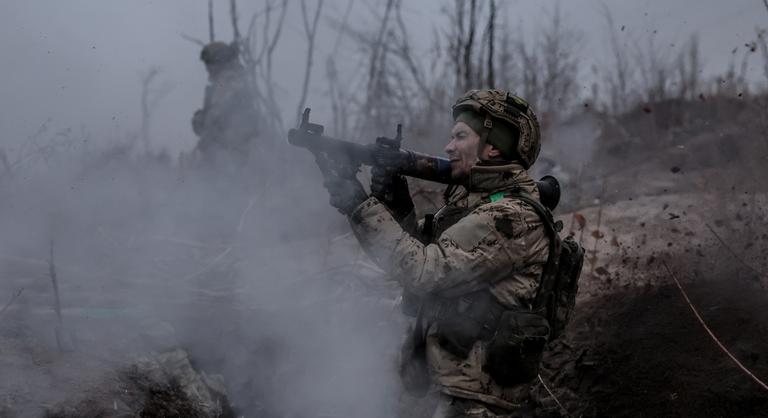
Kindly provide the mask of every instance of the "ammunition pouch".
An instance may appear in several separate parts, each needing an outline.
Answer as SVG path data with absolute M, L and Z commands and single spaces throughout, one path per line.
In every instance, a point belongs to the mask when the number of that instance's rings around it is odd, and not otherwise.
M 425 302 L 422 314 L 436 324 L 438 342 L 444 350 L 459 358 L 466 358 L 476 342 L 481 341 L 489 341 L 496 332 L 496 326 L 505 309 L 488 290 L 483 290 L 454 299 L 432 300 Z
M 486 351 L 486 358 L 483 368 L 499 385 L 508 386 L 530 382 L 537 376 L 544 349 L 550 334 L 549 324 L 543 312 L 517 311 L 507 311 L 502 314 L 495 334 L 487 346 Z
M 426 318 L 437 326 L 436 335 L 441 348 L 460 359 L 465 359 L 478 341 L 486 344 L 483 370 L 487 373 L 501 386 L 510 386 L 529 382 L 537 376 L 544 349 L 550 336 L 550 325 L 543 310 L 537 311 L 509 311 L 486 289 L 456 299 L 432 300 L 425 301 L 422 306 L 420 319 Z

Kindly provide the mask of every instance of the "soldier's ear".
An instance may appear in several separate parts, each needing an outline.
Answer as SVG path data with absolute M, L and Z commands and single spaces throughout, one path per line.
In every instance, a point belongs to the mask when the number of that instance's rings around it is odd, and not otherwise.
M 486 155 L 487 159 L 494 159 L 501 158 L 501 151 L 497 148 L 491 144 L 486 144 Z

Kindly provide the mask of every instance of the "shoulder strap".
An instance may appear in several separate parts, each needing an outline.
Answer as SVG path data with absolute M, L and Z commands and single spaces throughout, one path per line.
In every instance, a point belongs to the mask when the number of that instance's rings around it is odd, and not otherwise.
M 542 273 L 542 282 L 534 300 L 534 309 L 545 307 L 547 302 L 546 296 L 550 294 L 553 289 L 556 274 L 559 263 L 560 244 L 557 227 L 552 213 L 535 198 L 529 194 L 519 191 L 513 191 L 509 196 L 518 199 L 532 206 L 543 222 L 546 232 L 550 240 L 549 251 L 548 257 Z

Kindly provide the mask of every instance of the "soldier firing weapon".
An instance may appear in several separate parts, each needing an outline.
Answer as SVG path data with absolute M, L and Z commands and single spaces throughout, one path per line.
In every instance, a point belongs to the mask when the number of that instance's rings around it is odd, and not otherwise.
M 362 144 L 342 140 L 324 135 L 324 126 L 309 121 L 310 108 L 305 108 L 299 127 L 288 131 L 288 142 L 295 146 L 305 148 L 315 155 L 321 171 L 333 170 L 346 176 L 355 176 L 362 165 L 375 166 L 387 166 L 396 170 L 397 174 L 443 184 L 451 184 L 451 165 L 447 158 L 438 157 L 402 148 L 402 125 L 398 124 L 395 138 L 378 137 L 374 143 Z M 553 176 L 546 176 L 537 182 L 542 202 L 548 209 L 554 210 L 560 200 L 560 184 Z

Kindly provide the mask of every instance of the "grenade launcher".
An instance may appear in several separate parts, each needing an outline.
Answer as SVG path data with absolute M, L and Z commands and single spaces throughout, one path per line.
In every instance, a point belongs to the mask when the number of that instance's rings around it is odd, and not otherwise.
M 378 137 L 374 143 L 368 144 L 362 144 L 346 141 L 323 135 L 325 126 L 309 122 L 310 108 L 306 108 L 303 112 L 301 122 L 298 128 L 292 129 L 288 132 L 288 142 L 295 146 L 305 148 L 317 156 L 321 156 L 354 173 L 363 165 L 373 166 L 380 165 L 382 161 L 386 161 L 388 166 L 397 168 L 399 174 L 424 180 L 444 184 L 451 184 L 451 167 L 448 159 L 417 152 L 401 148 L 402 138 L 402 125 L 398 124 L 395 138 Z M 553 176 L 545 176 L 537 183 L 543 204 L 552 211 L 560 201 L 560 188 L 559 183 Z
M 307 149 L 316 155 L 322 153 L 336 164 L 346 166 L 355 170 L 362 165 L 374 166 L 383 161 L 398 168 L 400 174 L 425 180 L 445 184 L 450 183 L 450 163 L 448 159 L 433 156 L 400 148 L 402 140 L 402 126 L 398 124 L 395 138 L 379 137 L 371 144 L 362 144 L 345 141 L 323 135 L 324 129 L 323 125 L 309 122 L 310 109 L 306 108 L 303 113 L 301 123 L 298 128 L 290 130 L 288 134 L 288 142 L 293 145 Z

